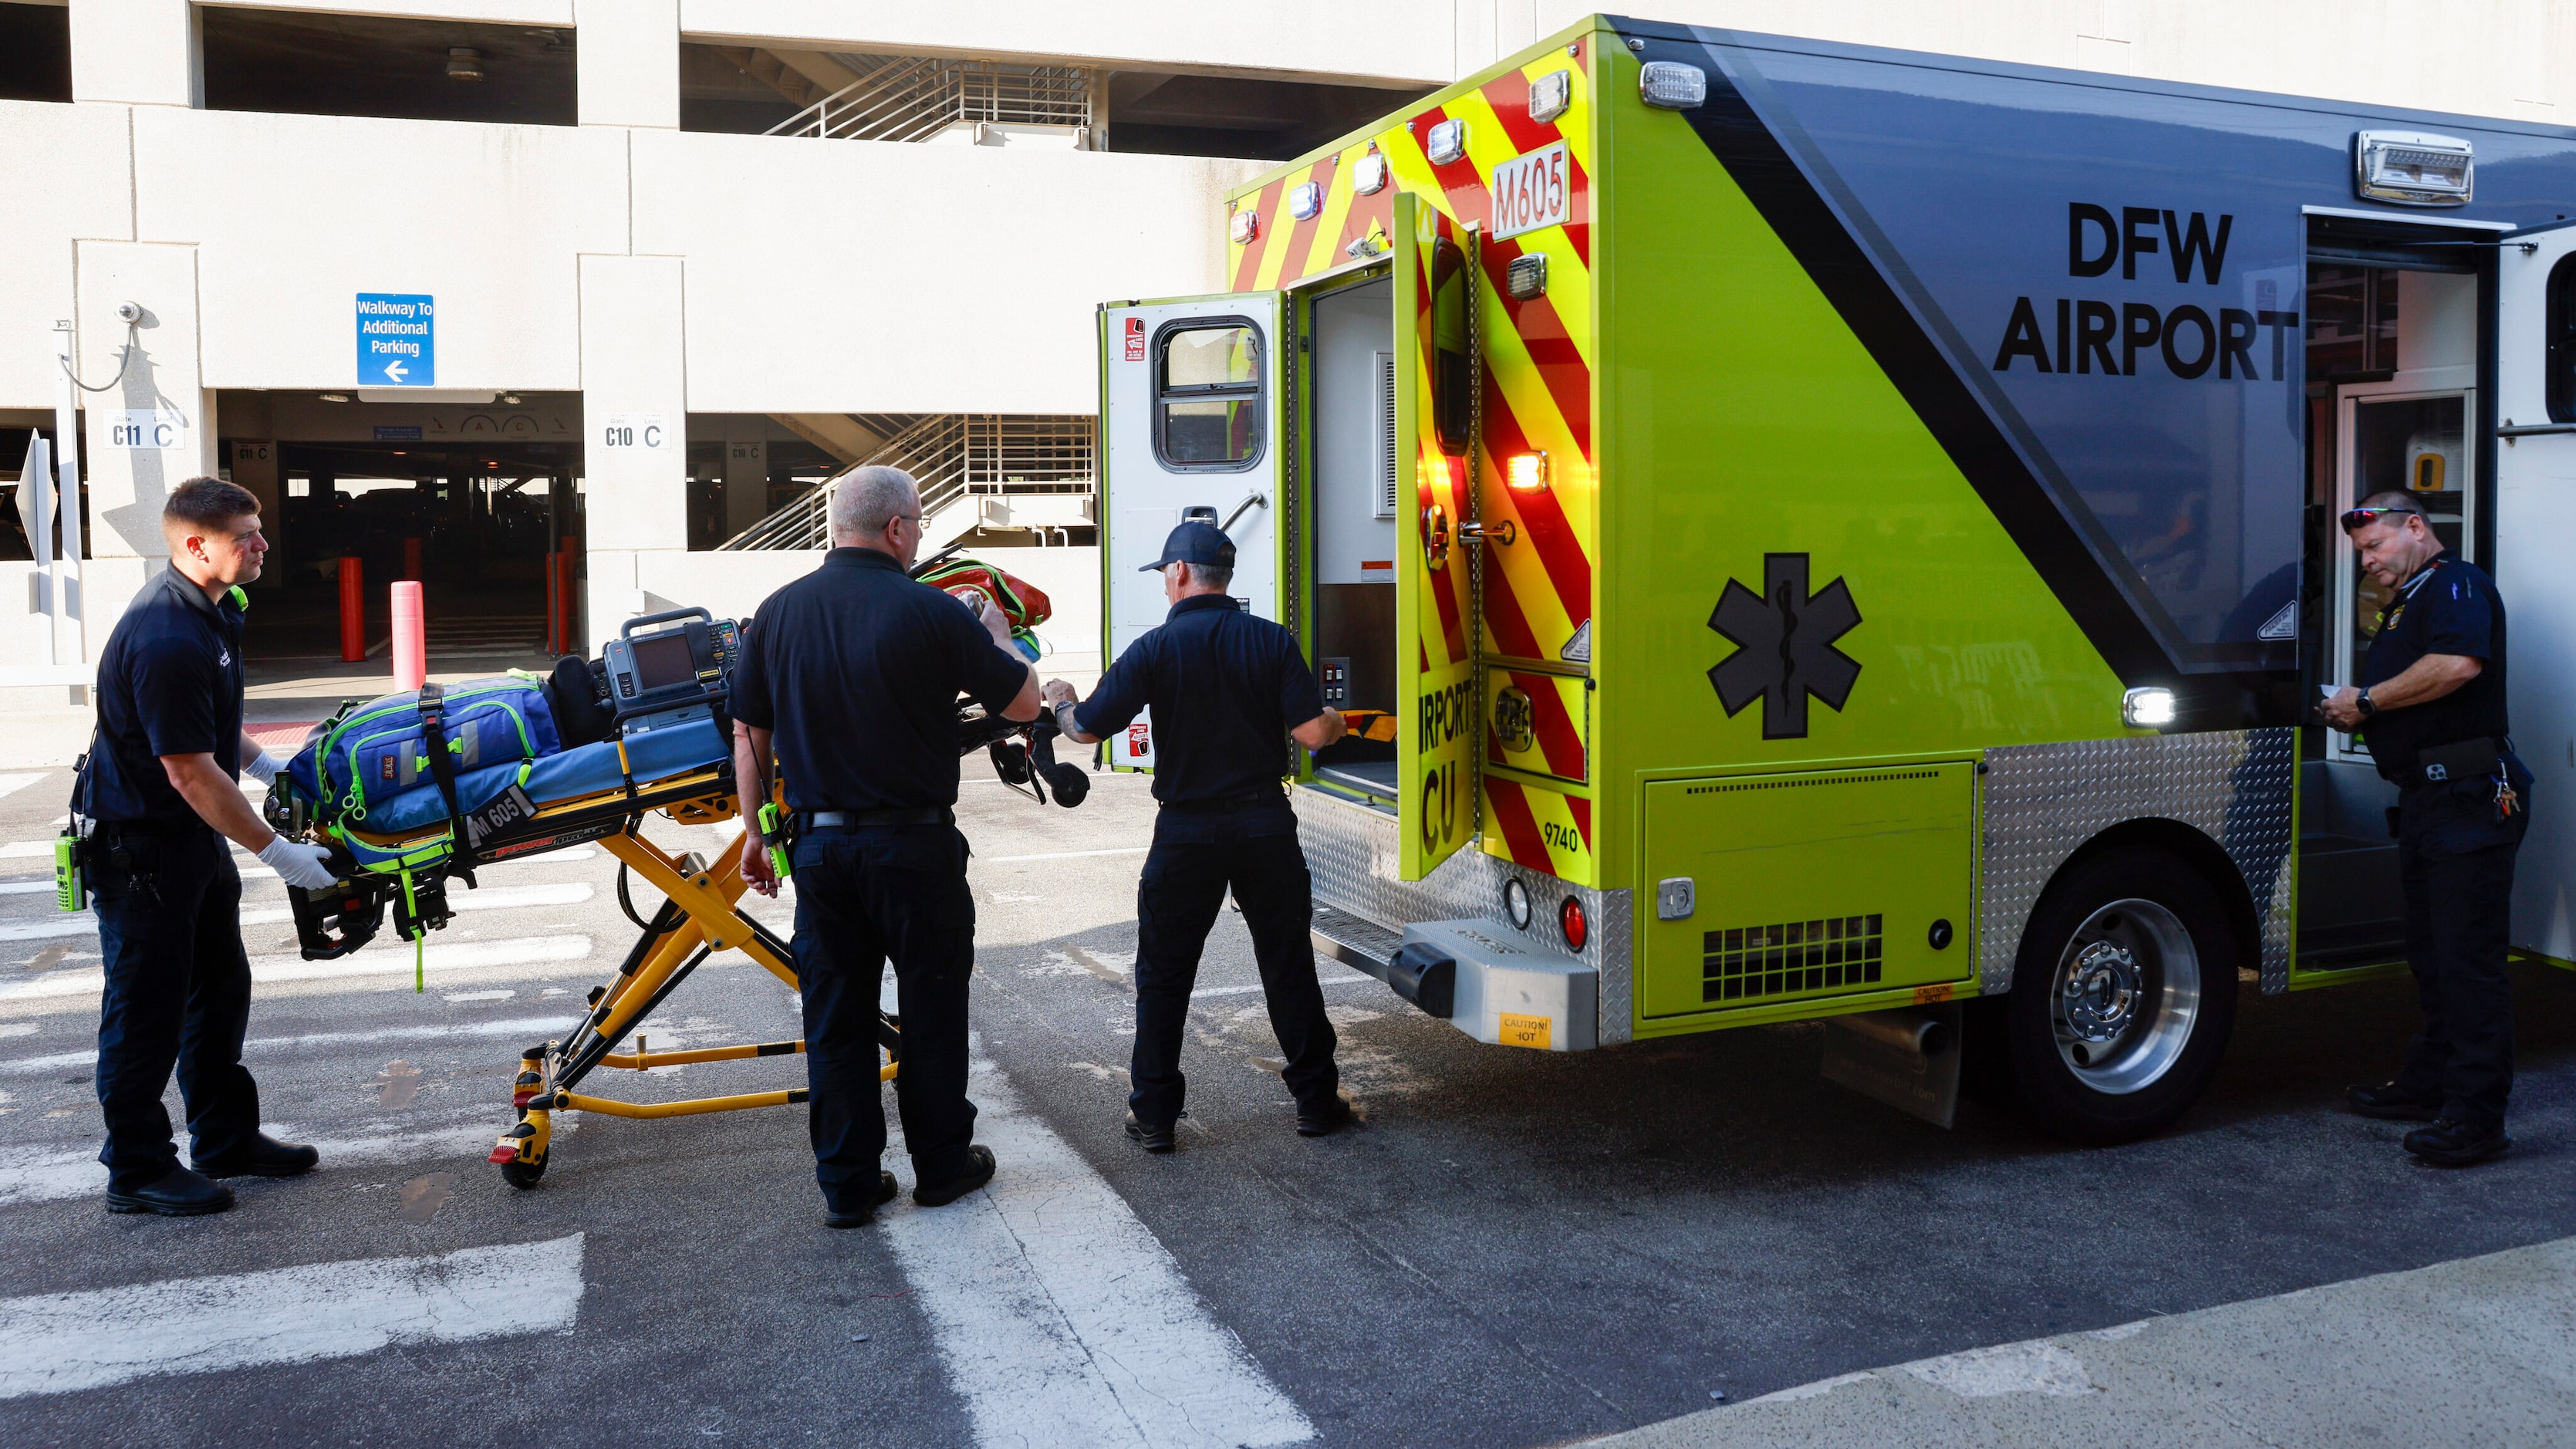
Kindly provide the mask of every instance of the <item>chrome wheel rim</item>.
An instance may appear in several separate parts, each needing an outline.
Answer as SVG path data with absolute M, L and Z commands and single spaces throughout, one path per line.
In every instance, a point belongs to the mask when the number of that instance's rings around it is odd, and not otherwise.
M 2118 1096 L 2144 1090 L 2171 1070 L 2191 1038 L 2202 1000 L 2200 962 L 2190 933 L 2169 909 L 2153 901 L 2131 898 L 2102 905 L 2077 928 L 2060 958 L 2051 989 L 2052 1024 L 2060 1059 L 2080 1082 L 2096 1091 Z

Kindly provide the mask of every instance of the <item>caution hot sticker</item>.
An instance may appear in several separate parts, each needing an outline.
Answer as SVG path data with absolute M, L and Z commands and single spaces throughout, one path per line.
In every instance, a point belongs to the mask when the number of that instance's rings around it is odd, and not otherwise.
M 1501 1044 L 1542 1050 L 1551 1050 L 1551 1018 L 1546 1016 L 1519 1014 L 1504 1012 L 1498 1016 L 1498 1039 Z

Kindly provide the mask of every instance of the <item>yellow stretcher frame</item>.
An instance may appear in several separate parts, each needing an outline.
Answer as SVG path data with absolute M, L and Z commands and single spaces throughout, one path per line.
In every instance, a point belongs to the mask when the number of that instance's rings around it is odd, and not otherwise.
M 738 835 L 714 861 L 666 852 L 639 833 L 644 815 L 657 811 L 682 824 L 716 824 L 741 814 L 729 768 L 713 766 L 640 788 L 611 790 L 542 806 L 532 820 L 473 853 L 465 865 L 481 865 L 596 841 L 665 898 L 612 980 L 591 993 L 589 1013 L 571 1035 L 524 1050 L 513 1089 L 514 1126 L 502 1134 L 489 1156 L 513 1187 L 533 1188 L 548 1165 L 552 1113 L 569 1110 L 636 1119 L 657 1119 L 803 1103 L 809 1095 L 804 1087 L 662 1103 L 641 1103 L 577 1093 L 571 1088 L 598 1066 L 647 1072 L 653 1067 L 803 1054 L 802 1039 L 654 1053 L 640 1034 L 630 1052 L 615 1048 L 709 953 L 738 948 L 791 988 L 798 985 L 790 947 L 736 905 L 748 885 L 738 870 L 747 835 Z M 895 1077 L 900 1047 L 893 1019 L 880 1017 L 880 1041 L 888 1056 L 879 1081 Z

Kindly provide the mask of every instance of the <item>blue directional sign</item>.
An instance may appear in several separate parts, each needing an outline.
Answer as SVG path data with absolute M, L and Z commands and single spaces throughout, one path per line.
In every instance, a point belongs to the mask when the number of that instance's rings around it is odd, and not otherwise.
M 357 372 L 359 387 L 428 387 L 436 385 L 434 297 L 426 294 L 358 293 L 355 302 Z

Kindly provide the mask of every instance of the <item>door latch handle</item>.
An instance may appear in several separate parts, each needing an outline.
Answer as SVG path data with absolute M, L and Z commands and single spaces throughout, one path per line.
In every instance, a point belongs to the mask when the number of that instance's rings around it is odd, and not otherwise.
M 1479 542 L 1507 546 L 1515 542 L 1517 535 L 1516 527 L 1513 521 L 1506 519 L 1498 524 L 1490 526 L 1475 522 L 1462 523 L 1458 526 L 1457 537 L 1460 542 Z

